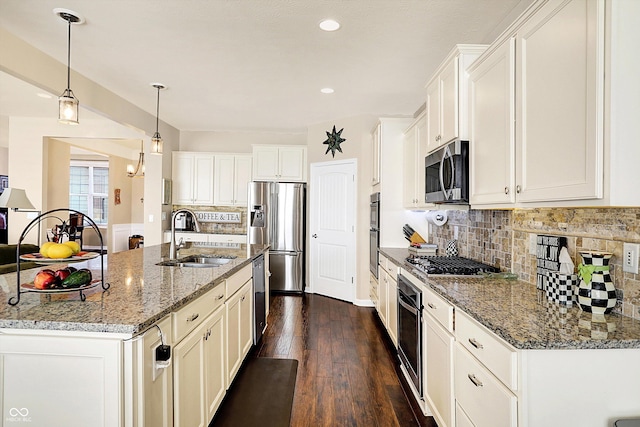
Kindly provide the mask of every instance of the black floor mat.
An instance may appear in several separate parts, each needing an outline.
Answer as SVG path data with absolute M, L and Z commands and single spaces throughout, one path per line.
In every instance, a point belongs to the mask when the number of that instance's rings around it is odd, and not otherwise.
M 238 375 L 209 427 L 285 427 L 290 425 L 291 413 L 295 386 L 298 361 L 291 359 L 265 358 L 260 357 L 249 359 Z

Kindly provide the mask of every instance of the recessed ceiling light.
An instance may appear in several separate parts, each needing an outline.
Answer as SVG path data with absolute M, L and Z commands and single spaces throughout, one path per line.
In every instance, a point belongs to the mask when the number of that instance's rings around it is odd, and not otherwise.
M 334 93 L 334 89 L 330 88 L 326 87 L 328 88 L 322 88 L 320 91 L 325 94 L 330 94 Z
M 51 99 L 52 97 L 53 96 L 47 93 L 39 92 L 41 93 L 37 93 L 37 96 L 43 98 L 47 99 Z
M 326 19 L 322 21 L 321 21 L 319 25 L 320 28 L 325 31 L 335 31 L 339 29 L 341 24 L 334 20 L 330 19 Z

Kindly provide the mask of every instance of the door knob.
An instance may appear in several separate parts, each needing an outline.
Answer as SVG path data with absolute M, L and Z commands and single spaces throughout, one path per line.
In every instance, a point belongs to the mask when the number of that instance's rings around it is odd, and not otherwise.
M 313 238 L 317 238 L 317 234 L 313 234 L 312 236 Z

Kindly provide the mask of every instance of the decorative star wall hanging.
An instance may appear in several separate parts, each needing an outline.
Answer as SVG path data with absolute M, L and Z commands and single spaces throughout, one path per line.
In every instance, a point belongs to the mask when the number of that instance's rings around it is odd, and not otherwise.
M 325 153 L 326 155 L 330 150 L 332 153 L 332 157 L 335 157 L 335 151 L 337 150 L 342 153 L 342 150 L 339 144 L 347 140 L 343 138 L 342 139 L 341 134 L 344 128 L 337 132 L 334 124 L 332 132 L 326 131 L 327 136 L 327 140 L 322 143 L 326 145 L 327 143 L 328 147 Z

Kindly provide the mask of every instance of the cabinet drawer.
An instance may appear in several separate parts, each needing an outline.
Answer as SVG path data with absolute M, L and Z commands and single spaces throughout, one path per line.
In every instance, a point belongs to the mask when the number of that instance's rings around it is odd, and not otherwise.
M 227 298 L 232 296 L 236 292 L 249 280 L 252 278 L 252 264 L 249 264 L 241 269 L 241 270 L 226 280 L 226 294 Z
M 453 333 L 453 306 L 446 301 L 426 286 L 423 287 L 424 307 L 425 312 L 427 312 L 437 320 L 445 329 L 451 333 Z
M 480 427 L 486 426 L 497 427 L 517 426 L 517 398 L 462 346 L 456 344 L 455 367 L 455 395 L 457 403 L 464 411 L 475 426 Z
M 204 295 L 191 302 L 177 311 L 172 313 L 172 320 L 173 338 L 175 344 L 180 341 L 206 318 L 210 314 L 217 308 L 223 304 L 225 300 L 225 286 L 221 283 Z
M 503 340 L 499 338 L 460 310 L 456 310 L 456 319 L 455 332 L 456 340 L 460 343 L 483 364 L 500 380 L 508 387 L 513 390 L 517 390 L 517 352 L 506 344 Z

